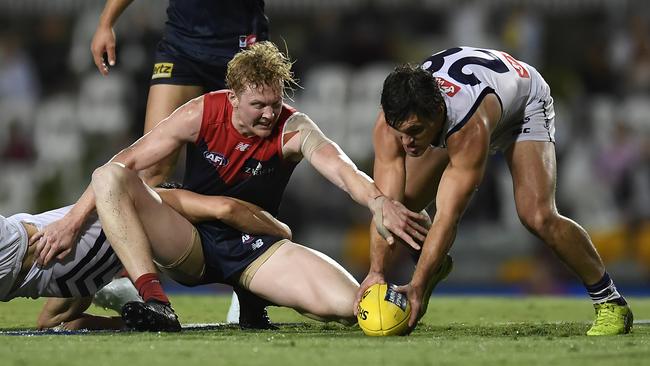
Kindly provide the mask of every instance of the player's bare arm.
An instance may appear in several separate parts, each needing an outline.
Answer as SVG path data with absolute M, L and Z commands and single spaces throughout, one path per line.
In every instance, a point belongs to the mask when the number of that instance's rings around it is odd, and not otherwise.
M 118 164 L 135 171 L 140 171 L 154 165 L 180 148 L 183 144 L 195 141 L 200 131 L 203 109 L 203 98 L 199 97 L 190 101 L 176 110 L 168 117 L 160 122 L 155 128 L 132 144 L 115 155 L 107 164 Z M 40 265 L 46 265 L 54 258 L 63 259 L 71 251 L 80 231 L 88 216 L 95 208 L 95 196 L 90 185 L 64 218 L 49 225 L 33 237 L 29 244 L 36 243 L 36 257 Z
M 423 240 L 426 229 L 416 221 L 424 219 L 421 215 L 410 211 L 400 203 L 386 198 L 375 185 L 373 180 L 357 168 L 350 158 L 341 150 L 337 144 L 325 137 L 318 127 L 305 114 L 296 114 L 287 121 L 284 131 L 285 139 L 283 147 L 283 153 L 287 159 L 298 159 L 304 156 L 323 176 L 346 192 L 357 202 L 369 208 L 372 212 L 375 219 L 375 223 L 382 232 L 384 227 L 411 245 L 416 246 L 416 240 Z M 388 241 L 394 240 L 391 234 L 385 231 Z
M 100 16 L 98 24 L 91 43 L 91 50 L 94 62 L 97 68 L 102 75 L 106 76 L 109 70 L 103 58 L 104 53 L 106 53 L 108 62 L 110 66 L 114 66 L 116 61 L 116 56 L 115 52 L 116 44 L 115 34 L 113 30 L 113 27 L 118 18 L 125 9 L 133 0 L 107 0 L 106 4 Z
M 235 198 L 222 196 L 208 196 L 181 189 L 156 189 L 158 193 L 164 202 L 173 208 L 192 223 L 211 220 L 218 220 L 240 231 L 252 234 L 265 234 L 291 239 L 292 233 L 289 227 L 258 206 Z
M 373 131 L 373 144 L 376 148 L 373 172 L 376 186 L 389 198 L 400 201 L 404 200 L 405 180 L 406 175 L 405 168 L 405 153 L 400 143 L 391 131 L 391 127 L 386 123 L 383 111 L 378 116 Z M 385 264 L 391 250 L 390 244 L 378 233 L 375 225 L 370 225 L 370 268 L 366 277 L 362 282 L 355 298 L 354 309 L 355 315 L 358 310 L 358 305 L 364 292 L 373 284 L 385 282 L 384 276 Z M 419 245 L 414 249 L 420 249 Z
M 423 245 L 422 252 L 411 281 L 408 285 L 400 287 L 399 291 L 407 294 L 412 310 L 409 326 L 414 327 L 420 316 L 423 295 L 429 281 L 440 264 L 444 256 L 449 250 L 455 238 L 458 224 L 474 192 L 480 183 L 483 177 L 488 154 L 491 130 L 498 120 L 501 112 L 498 101 L 494 95 L 488 95 L 465 126 L 448 138 L 447 143 L 450 161 L 442 176 L 436 197 L 436 212 L 429 232 Z

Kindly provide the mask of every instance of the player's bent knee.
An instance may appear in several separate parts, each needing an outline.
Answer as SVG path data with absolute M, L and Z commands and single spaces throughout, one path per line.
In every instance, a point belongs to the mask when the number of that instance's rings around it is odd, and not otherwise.
M 96 193 L 102 192 L 104 189 L 124 186 L 135 173 L 121 164 L 115 163 L 109 163 L 98 168 L 93 172 L 92 177 L 91 184 Z
M 539 236 L 543 236 L 548 230 L 552 230 L 552 225 L 559 216 L 557 213 L 550 210 L 535 210 L 531 212 L 519 216 L 520 220 L 525 227 L 530 231 L 535 234 Z

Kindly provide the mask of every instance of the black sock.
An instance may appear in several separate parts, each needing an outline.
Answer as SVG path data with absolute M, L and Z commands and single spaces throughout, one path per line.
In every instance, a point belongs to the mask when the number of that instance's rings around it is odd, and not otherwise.
M 585 285 L 585 287 L 594 304 L 599 304 L 608 302 L 615 303 L 619 305 L 626 305 L 627 303 L 625 299 L 620 294 L 617 290 L 615 285 L 613 281 L 607 272 L 605 272 L 602 278 L 596 283 L 592 285 Z

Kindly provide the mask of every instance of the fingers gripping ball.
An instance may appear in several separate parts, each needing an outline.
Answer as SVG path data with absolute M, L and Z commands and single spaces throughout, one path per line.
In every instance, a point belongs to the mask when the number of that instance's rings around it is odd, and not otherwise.
M 407 297 L 403 294 L 395 291 L 395 285 L 388 284 L 375 284 L 366 290 L 359 304 L 358 315 L 358 323 L 366 335 L 371 336 L 382 336 L 403 335 L 407 333 L 408 329 L 408 322 L 411 310 Z

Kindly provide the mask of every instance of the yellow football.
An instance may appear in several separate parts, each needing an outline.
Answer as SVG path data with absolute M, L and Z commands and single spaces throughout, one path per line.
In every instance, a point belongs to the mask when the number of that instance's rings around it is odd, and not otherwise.
M 394 290 L 395 285 L 388 284 L 375 284 L 367 289 L 364 293 L 358 308 L 358 323 L 366 335 L 371 336 L 381 336 L 404 335 L 408 330 L 408 322 L 411 311 L 410 305 L 405 295 Z

